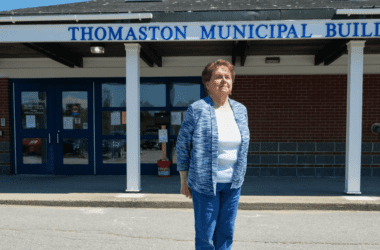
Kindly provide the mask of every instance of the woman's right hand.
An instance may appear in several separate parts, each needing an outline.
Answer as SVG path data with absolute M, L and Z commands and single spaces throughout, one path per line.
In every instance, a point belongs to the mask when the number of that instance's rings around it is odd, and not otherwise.
M 190 189 L 187 185 L 187 181 L 183 181 L 182 183 L 181 181 L 181 194 L 187 195 L 185 196 L 191 199 L 192 199 L 192 194 L 191 187 Z

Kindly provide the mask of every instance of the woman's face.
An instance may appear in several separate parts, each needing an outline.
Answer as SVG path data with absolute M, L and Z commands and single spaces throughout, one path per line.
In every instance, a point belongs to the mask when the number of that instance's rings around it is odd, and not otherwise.
M 210 81 L 206 84 L 206 88 L 207 88 L 210 95 L 224 96 L 227 95 L 227 96 L 231 93 L 232 89 L 232 84 L 233 84 L 230 70 L 225 66 L 219 66 L 213 73 L 211 78 Z

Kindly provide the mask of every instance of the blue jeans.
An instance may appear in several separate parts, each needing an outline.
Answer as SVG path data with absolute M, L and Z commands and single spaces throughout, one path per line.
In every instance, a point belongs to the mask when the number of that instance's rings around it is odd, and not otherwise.
M 206 195 L 192 190 L 195 221 L 195 250 L 230 250 L 233 242 L 234 228 L 238 207 L 241 188 L 235 189 L 231 189 L 232 183 L 217 183 L 216 190 L 216 196 L 212 195 Z

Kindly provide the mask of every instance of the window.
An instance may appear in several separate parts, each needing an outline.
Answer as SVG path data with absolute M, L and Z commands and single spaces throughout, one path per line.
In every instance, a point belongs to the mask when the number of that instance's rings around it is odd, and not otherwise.
M 102 85 L 102 107 L 126 107 L 126 86 L 125 84 L 115 83 L 105 83 L 103 84 Z
M 170 86 L 170 102 L 172 107 L 187 107 L 194 102 L 200 99 L 200 90 L 201 86 L 200 84 L 192 83 L 172 83 Z
M 157 84 L 153 83 L 143 83 L 141 84 L 140 85 L 140 107 L 165 107 L 166 105 L 166 85 L 162 83 Z
M 104 164 L 117 163 L 126 163 L 126 142 L 127 124 L 126 115 L 127 117 L 126 108 L 126 85 L 123 83 L 102 83 L 102 135 L 107 137 L 102 139 L 102 156 Z

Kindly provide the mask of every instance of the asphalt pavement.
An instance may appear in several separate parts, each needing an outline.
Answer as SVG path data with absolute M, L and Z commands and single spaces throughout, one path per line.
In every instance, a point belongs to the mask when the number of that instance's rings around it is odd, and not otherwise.
M 141 175 L 141 192 L 126 192 L 127 184 L 126 176 L 114 175 L 98 175 L 94 176 L 80 175 L 0 175 L 0 204 L 17 205 L 86 207 L 166 208 L 193 208 L 192 200 L 180 194 L 180 175 L 175 175 L 165 179 L 154 175 Z M 240 210 L 343 210 L 366 211 L 380 211 L 380 177 L 361 177 L 361 195 L 349 195 L 344 193 L 345 187 L 345 179 L 328 177 L 256 177 L 246 176 L 242 188 L 239 206 Z

